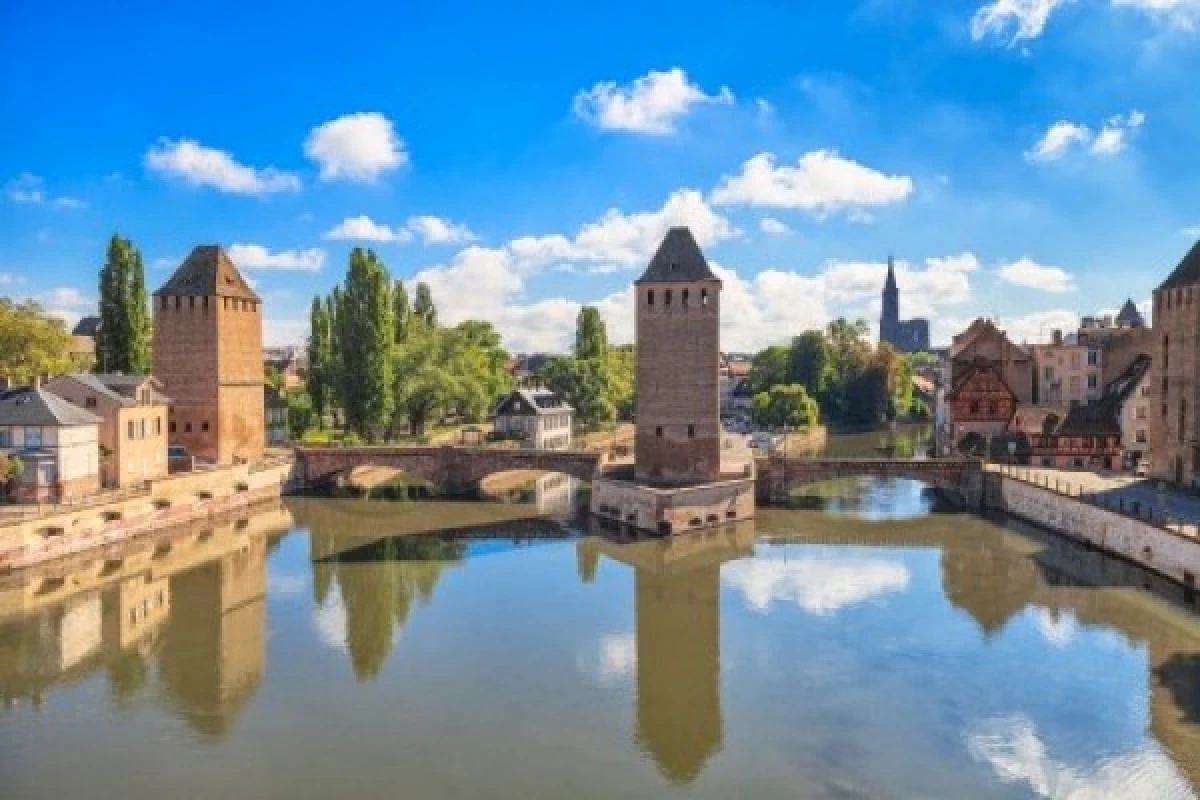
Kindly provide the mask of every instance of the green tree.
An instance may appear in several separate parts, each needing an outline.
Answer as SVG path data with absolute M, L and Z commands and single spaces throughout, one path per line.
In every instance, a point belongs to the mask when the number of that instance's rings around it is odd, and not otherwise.
M 606 359 L 608 351 L 608 344 L 606 326 L 597 308 L 585 304 L 580 310 L 577 316 L 576 335 L 574 353 L 577 358 L 602 360 Z
M 386 268 L 373 251 L 355 248 L 351 253 L 339 317 L 343 339 L 340 354 L 345 366 L 344 385 L 348 390 L 344 409 L 349 427 L 369 441 L 373 441 L 377 434 L 390 420 L 392 410 L 394 325 L 390 278 Z
M 805 386 L 812 397 L 817 398 L 823 397 L 833 382 L 831 347 L 822 331 L 808 331 L 795 338 L 791 344 L 789 378 L 791 382 Z
M 549 360 L 541 369 L 539 377 L 547 387 L 563 395 L 574 409 L 577 420 L 586 427 L 593 428 L 611 424 L 616 419 L 616 407 L 612 399 L 611 387 L 607 365 L 595 359 L 581 359 L 570 355 Z
M 0 376 L 13 383 L 24 383 L 43 376 L 65 373 L 82 366 L 71 357 L 72 339 L 61 320 L 48 316 L 35 301 L 17 303 L 8 298 L 0 298 Z
M 333 359 L 332 340 L 332 327 L 327 303 L 318 297 L 314 297 L 310 312 L 310 331 L 307 350 L 308 360 L 308 371 L 306 377 L 307 390 L 318 429 L 323 427 L 324 416 L 332 404 L 333 387 L 332 382 Z
M 608 367 L 607 372 L 610 401 L 613 405 L 619 418 L 628 420 L 633 417 L 635 409 L 635 384 L 636 358 L 633 344 L 609 348 L 607 359 Z
M 407 334 L 411 316 L 413 312 L 409 302 L 408 294 L 402 281 L 395 280 L 392 291 L 393 309 L 395 325 L 395 342 L 402 342 Z
M 438 316 L 430 288 L 427 284 L 422 282 L 417 284 L 412 309 L 412 316 L 419 322 L 429 328 L 438 327 Z
M 99 274 L 100 301 L 99 306 L 101 323 L 97 339 L 97 369 L 108 372 L 123 372 L 129 374 L 145 374 L 150 369 L 150 348 L 151 328 L 142 257 L 131 241 L 114 234 L 110 239 L 105 262 Z
M 773 386 L 788 383 L 791 358 L 790 348 L 782 345 L 773 345 L 755 355 L 752 360 L 749 378 L 750 385 L 756 393 L 769 390 Z
M 752 415 L 758 424 L 788 428 L 803 428 L 817 424 L 819 413 L 819 408 L 816 400 L 810 396 L 804 386 L 799 384 L 773 386 L 769 390 L 755 394 L 752 399 Z
M 287 424 L 289 433 L 292 439 L 298 441 L 302 439 L 305 433 L 317 425 L 317 419 L 312 401 L 306 391 L 285 393 L 284 398 L 287 409 Z

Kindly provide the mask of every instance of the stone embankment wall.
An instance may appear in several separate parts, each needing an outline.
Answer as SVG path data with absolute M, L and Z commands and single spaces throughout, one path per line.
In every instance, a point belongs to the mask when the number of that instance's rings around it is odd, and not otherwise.
M 176 475 L 151 482 L 147 489 L 131 493 L 121 493 L 109 502 L 100 501 L 78 506 L 60 506 L 32 516 L 0 518 L 0 571 L 24 567 L 165 529 L 173 525 L 213 517 L 282 495 L 292 480 L 293 462 L 289 459 L 282 459 L 256 466 L 238 465 Z M 9 509 L 18 513 L 20 507 Z
M 986 502 L 987 506 L 1088 544 L 1163 575 L 1189 588 L 1194 588 L 1200 573 L 1200 540 L 1188 535 L 1083 502 L 1077 499 L 1006 476 L 991 473 L 986 476 Z

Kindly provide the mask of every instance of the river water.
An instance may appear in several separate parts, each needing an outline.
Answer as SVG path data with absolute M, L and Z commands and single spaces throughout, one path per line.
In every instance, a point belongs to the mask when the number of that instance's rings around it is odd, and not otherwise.
M 755 523 L 665 540 L 630 542 L 570 515 L 573 485 L 558 475 L 508 503 L 393 502 L 300 498 L 207 528 L 185 529 L 114 551 L 0 578 L 0 796 L 7 798 L 107 797 L 698 798 L 1186 798 L 1200 785 L 1200 622 L 1192 597 L 1130 566 L 1024 525 L 949 512 L 920 483 L 868 480 L 818 486 L 790 510 L 762 510 Z

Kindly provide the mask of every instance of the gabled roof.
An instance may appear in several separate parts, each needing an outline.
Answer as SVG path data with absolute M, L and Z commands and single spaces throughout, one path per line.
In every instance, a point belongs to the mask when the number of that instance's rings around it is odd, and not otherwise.
M 533 389 L 523 389 L 515 390 L 501 400 L 496 407 L 496 415 L 518 415 L 522 416 L 541 415 L 553 413 L 571 412 L 574 410 L 561 395 L 548 389 L 541 388 Z
M 154 295 L 159 296 L 215 296 L 240 298 L 258 301 L 259 297 L 250 287 L 223 249 L 215 245 L 196 246 L 172 276 Z
M 76 406 L 47 390 L 39 387 L 22 387 L 0 392 L 0 425 L 13 426 L 47 426 L 51 427 L 92 425 L 101 423 L 101 418 L 94 414 Z
M 1135 390 L 1149 371 L 1152 363 L 1151 356 L 1144 354 L 1138 354 L 1120 374 L 1105 386 L 1104 395 L 1105 400 L 1109 398 L 1119 404 L 1125 401 Z
M 669 230 L 642 276 L 636 283 L 720 281 L 710 268 L 691 232 L 687 227 L 674 227 Z
M 1159 291 L 1167 289 L 1171 289 L 1200 283 L 1200 241 L 1198 241 L 1185 256 L 1168 277 L 1158 288 Z
M 1017 397 L 1015 393 L 1004 379 L 999 369 L 991 362 L 985 359 L 977 359 L 960 376 L 947 394 L 947 399 L 953 399 L 969 384 L 977 377 L 985 373 L 991 373 L 1002 389 L 1015 401 Z
M 77 373 L 53 380 L 67 379 L 75 382 L 100 395 L 126 406 L 132 406 L 137 404 L 136 392 L 147 383 L 153 389 L 155 403 L 170 404 L 170 399 L 160 392 L 162 384 L 157 378 L 147 375 L 133 375 L 118 373 Z
M 1120 435 L 1121 429 L 1116 404 L 1108 400 L 1103 400 L 1090 404 L 1078 404 L 1071 407 L 1066 416 L 1052 433 L 1059 435 L 1076 436 L 1103 435 Z

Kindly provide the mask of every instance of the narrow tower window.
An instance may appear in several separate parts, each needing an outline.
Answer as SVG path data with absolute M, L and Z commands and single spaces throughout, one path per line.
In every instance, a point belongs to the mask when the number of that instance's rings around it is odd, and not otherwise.
M 689 290 L 685 288 L 682 291 L 682 305 L 686 307 L 689 305 Z
M 687 433 L 689 438 L 695 438 L 695 425 L 688 425 Z
M 647 294 L 647 302 L 648 306 L 654 306 L 654 290 L 649 290 Z
M 663 430 L 662 426 L 657 426 L 655 430 L 655 434 L 657 438 L 662 438 L 663 434 Z
M 664 306 L 670 306 L 672 299 L 672 290 L 666 289 L 664 294 Z
M 706 288 L 701 288 L 701 307 L 708 307 L 708 293 Z

